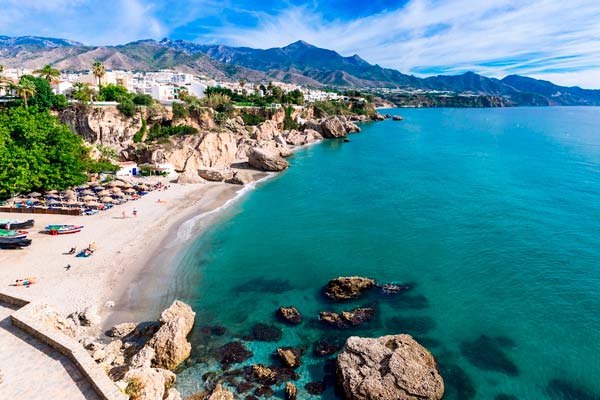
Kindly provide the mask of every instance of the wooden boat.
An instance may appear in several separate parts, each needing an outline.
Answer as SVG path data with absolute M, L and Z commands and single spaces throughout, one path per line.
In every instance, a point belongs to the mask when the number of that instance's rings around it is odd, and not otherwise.
M 32 242 L 31 239 L 27 239 L 28 232 L 24 231 L 18 231 L 12 230 L 0 229 L 0 249 L 11 249 L 29 246 Z
M 80 232 L 83 227 L 84 226 L 72 225 L 49 225 L 45 227 L 45 230 L 48 234 L 53 235 L 71 234 Z
M 22 221 L 10 221 L 4 220 L 0 221 L 0 229 L 11 230 L 26 229 L 31 228 L 34 226 L 34 222 L 33 218 L 28 220 Z

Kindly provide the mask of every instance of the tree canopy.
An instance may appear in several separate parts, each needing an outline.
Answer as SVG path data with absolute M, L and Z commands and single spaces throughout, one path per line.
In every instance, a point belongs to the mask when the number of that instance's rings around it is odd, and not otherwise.
M 41 111 L 35 106 L 27 108 L 21 106 L 0 110 L 0 198 L 6 198 L 19 193 L 25 193 L 35 190 L 39 191 L 49 189 L 64 189 L 84 183 L 87 179 L 86 172 L 95 170 L 99 166 L 89 158 L 89 151 L 84 145 L 82 138 L 72 132 L 55 117 L 51 115 L 46 111 Z

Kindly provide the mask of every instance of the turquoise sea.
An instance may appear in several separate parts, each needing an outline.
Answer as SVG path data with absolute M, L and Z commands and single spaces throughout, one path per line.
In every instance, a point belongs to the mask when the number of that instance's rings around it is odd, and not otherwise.
M 164 304 L 177 297 L 191 303 L 197 314 L 192 363 L 180 371 L 178 386 L 187 396 L 202 388 L 204 379 L 220 374 L 215 349 L 232 340 L 241 340 L 255 355 L 245 363 L 275 363 L 271 355 L 277 346 L 299 346 L 306 351 L 296 384 L 301 390 L 299 398 L 335 399 L 328 362 L 312 355 L 312 343 L 318 339 L 341 340 L 351 335 L 412 334 L 437 357 L 446 385 L 446 399 L 600 399 L 600 108 L 511 108 L 507 109 L 397 109 L 384 111 L 404 116 L 405 120 L 362 124 L 363 132 L 350 137 L 351 142 L 329 141 L 301 150 L 291 158 L 291 169 L 264 183 L 227 210 L 221 220 L 197 238 L 182 256 Z M 407 282 L 415 288 L 392 297 L 375 292 L 350 304 L 330 304 L 319 292 L 330 278 L 352 275 L 370 276 L 380 282 Z M 338 331 L 325 328 L 316 321 L 319 311 L 348 309 L 365 303 L 376 306 L 376 318 L 362 327 Z M 259 321 L 283 329 L 283 337 L 277 342 L 244 341 Z M 290 327 L 278 323 L 273 313 L 280 305 L 295 305 L 304 315 L 303 325 Z M 323 395 L 310 397 L 304 389 L 304 383 L 324 380 L 328 388 Z M 210 335 L 204 327 L 218 325 L 228 329 L 224 336 Z M 279 390 L 274 398 L 284 398 Z

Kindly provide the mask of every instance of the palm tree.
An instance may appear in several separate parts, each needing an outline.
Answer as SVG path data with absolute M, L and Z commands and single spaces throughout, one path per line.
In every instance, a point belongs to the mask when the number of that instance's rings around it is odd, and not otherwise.
M 18 84 L 14 85 L 14 89 L 17 97 L 21 97 L 23 99 L 26 109 L 28 106 L 27 99 L 35 96 L 36 92 L 36 88 L 35 84 L 32 80 L 28 79 L 21 79 Z
M 33 71 L 33 73 L 38 75 L 43 78 L 44 78 L 50 82 L 51 82 L 60 76 L 60 71 L 54 68 L 49 64 L 48 64 L 43 67 L 43 68 Z
M 239 86 L 243 89 L 246 84 L 246 80 L 242 78 L 242 79 L 239 80 Z
M 98 80 L 98 86 L 100 86 L 102 82 L 102 79 L 105 75 L 106 71 L 104 66 L 102 62 L 98 61 L 97 61 L 93 63 L 92 68 L 92 72 L 94 75 Z
M 92 88 L 88 84 L 77 82 L 73 86 L 71 93 L 71 97 L 74 99 L 84 103 L 87 103 L 93 100 L 93 97 L 95 94 Z

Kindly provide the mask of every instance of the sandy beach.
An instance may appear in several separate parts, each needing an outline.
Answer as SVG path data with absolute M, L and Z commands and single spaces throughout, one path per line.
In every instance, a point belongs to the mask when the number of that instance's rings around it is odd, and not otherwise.
M 173 256 L 197 231 L 200 220 L 205 214 L 215 217 L 219 210 L 249 188 L 236 185 L 209 182 L 202 184 L 190 184 L 186 185 L 170 183 L 169 190 L 151 192 L 140 199 L 91 216 L 73 216 L 1 213 L 0 218 L 20 220 L 33 217 L 35 221 L 35 227 L 28 230 L 33 244 L 25 249 L 0 251 L 0 282 L 4 292 L 33 300 L 43 301 L 53 305 L 60 311 L 67 314 L 91 305 L 96 305 L 104 319 L 104 327 L 107 322 L 139 318 L 152 309 L 152 296 L 148 295 L 146 299 L 132 299 L 131 294 L 134 287 L 136 293 L 152 293 L 151 289 L 140 291 L 138 285 L 154 283 L 153 290 L 160 290 L 160 281 L 157 276 L 168 276 Z M 51 236 L 40 232 L 47 224 L 84 224 L 84 229 L 78 234 Z M 66 254 L 72 246 L 79 250 L 86 248 L 90 243 L 95 243 L 97 249 L 91 257 L 81 258 Z M 16 287 L 12 285 L 16 279 L 37 277 L 37 283 L 29 287 Z M 263 178 L 266 174 L 257 172 L 255 179 Z M 106 306 L 107 302 L 115 302 L 114 308 Z M 137 216 L 133 216 L 134 207 L 137 211 Z

